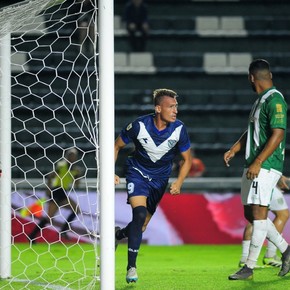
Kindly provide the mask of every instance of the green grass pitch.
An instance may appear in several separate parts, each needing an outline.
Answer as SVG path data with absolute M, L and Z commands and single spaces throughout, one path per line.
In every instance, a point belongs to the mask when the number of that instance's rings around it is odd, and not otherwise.
M 237 265 L 240 257 L 241 245 L 193 245 L 171 246 L 154 246 L 142 245 L 139 254 L 137 263 L 139 279 L 137 283 L 127 284 L 125 280 L 127 255 L 127 248 L 125 244 L 120 244 L 116 253 L 116 290 L 190 290 L 194 289 L 203 290 L 223 290 L 230 289 L 238 290 L 255 289 L 260 290 L 290 289 L 290 273 L 282 278 L 277 276 L 279 268 L 268 267 L 254 270 L 254 279 L 249 281 L 229 281 L 227 276 L 238 270 Z M 41 244 L 33 245 L 31 250 L 27 244 L 18 244 L 12 247 L 12 274 L 17 280 L 9 284 L 9 280 L 0 280 L 0 289 L 96 289 L 100 289 L 99 282 L 95 280 L 92 286 L 88 287 L 94 276 L 95 257 L 92 245 L 84 244 L 74 244 L 65 246 L 60 244 L 48 245 Z M 80 282 L 76 282 L 85 270 L 87 277 Z M 64 272 L 56 270 L 55 265 Z M 46 280 L 52 282 L 48 287 Z M 36 278 L 37 282 L 29 283 Z M 266 249 L 262 249 L 261 257 Z M 257 264 L 261 265 L 261 258 Z M 40 263 L 40 267 L 36 262 Z

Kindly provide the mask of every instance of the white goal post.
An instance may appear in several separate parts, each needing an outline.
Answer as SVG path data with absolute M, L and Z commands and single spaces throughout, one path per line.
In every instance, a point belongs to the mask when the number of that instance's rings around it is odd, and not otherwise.
M 8 34 L 2 37 L 2 45 L 0 45 L 0 67 L 4 69 L 0 73 L 0 117 L 0 152 L 1 170 L 6 173 L 0 179 L 0 266 L 1 264 L 0 271 L 1 278 L 9 278 L 11 275 L 11 112 L 11 97 L 10 53 L 10 35 Z
M 31 284 L 41 285 L 45 288 L 62 287 L 69 289 L 95 289 L 96 283 L 100 283 L 100 290 L 115 290 L 115 254 L 114 235 L 115 213 L 114 159 L 114 19 L 113 0 L 26 0 L 16 4 L 0 9 L 0 168 L 2 172 L 0 180 L 0 281 L 7 280 L 7 286 L 13 289 L 13 283 L 23 283 L 24 287 Z M 11 256 L 11 248 L 20 241 L 38 255 L 37 250 L 38 242 L 48 245 L 48 250 L 57 243 L 70 249 L 58 231 L 68 215 L 68 210 L 60 206 L 58 214 L 51 218 L 49 225 L 39 228 L 39 236 L 29 242 L 29 231 L 42 220 L 27 208 L 32 201 L 42 201 L 47 191 L 47 177 L 55 171 L 58 162 L 66 159 L 66 152 L 75 147 L 79 154 L 78 164 L 82 165 L 81 188 L 71 188 L 68 195 L 75 200 L 80 209 L 75 220 L 69 223 L 69 229 L 64 233 L 69 235 L 71 243 L 87 243 L 93 245 L 95 256 L 91 256 L 95 269 L 86 269 L 85 261 L 79 261 L 84 269 L 79 271 L 71 260 L 71 269 L 76 269 L 77 281 L 67 281 L 62 277 L 74 276 L 57 266 L 61 258 L 54 257 L 56 270 L 60 272 L 60 278 L 51 281 L 44 268 L 39 277 L 31 277 L 29 269 L 35 267 L 39 260 L 36 256 L 36 262 L 28 261 L 21 274 L 13 272 L 13 265 L 26 262 L 20 260 L 28 251 L 20 254 L 15 263 Z M 15 234 L 14 223 L 22 228 Z M 21 214 L 24 210 L 29 213 L 24 218 Z M 91 252 L 82 249 L 84 256 Z M 47 208 L 44 202 L 43 216 Z M 85 7 L 85 3 L 90 2 L 89 8 Z
M 114 17 L 113 0 L 108 1 L 104 0 L 99 0 L 100 17 L 99 22 L 99 33 L 100 44 L 99 45 L 100 57 L 99 63 L 100 69 L 99 89 L 101 102 L 100 103 L 100 181 L 101 203 L 100 205 L 101 215 L 100 219 L 101 223 L 101 262 L 100 266 L 101 274 L 101 286 L 102 290 L 111 290 L 115 289 L 115 247 L 114 243 L 115 239 L 115 232 L 114 228 L 115 220 L 114 210 L 115 212 L 114 183 L 114 166 L 115 162 L 114 153 L 114 139 L 115 137 L 114 130 L 114 77 Z

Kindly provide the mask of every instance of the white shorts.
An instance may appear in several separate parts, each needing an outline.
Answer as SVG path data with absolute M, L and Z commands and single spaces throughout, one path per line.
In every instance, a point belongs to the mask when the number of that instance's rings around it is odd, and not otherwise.
M 281 189 L 280 189 L 276 186 L 273 191 L 272 198 L 271 200 L 269 209 L 272 211 L 278 211 L 288 209 L 288 206 L 286 201 L 284 197 L 284 195 Z
M 262 168 L 259 173 L 258 177 L 253 180 L 247 179 L 246 174 L 248 169 L 246 168 L 243 173 L 241 187 L 241 197 L 243 205 L 248 205 L 253 204 L 265 206 L 270 206 L 273 191 L 277 183 L 281 176 L 280 172 L 273 170 L 267 170 Z

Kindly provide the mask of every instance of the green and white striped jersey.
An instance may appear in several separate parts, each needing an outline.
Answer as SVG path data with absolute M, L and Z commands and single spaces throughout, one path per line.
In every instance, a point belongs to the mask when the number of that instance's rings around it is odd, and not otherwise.
M 245 158 L 245 167 L 248 167 L 255 159 L 263 149 L 270 137 L 274 128 L 280 128 L 285 130 L 284 139 L 269 158 L 262 163 L 262 168 L 267 169 L 273 169 L 282 173 L 283 171 L 286 135 L 287 121 L 287 105 L 282 94 L 274 87 L 271 88 L 261 93 L 253 106 L 249 117 Z

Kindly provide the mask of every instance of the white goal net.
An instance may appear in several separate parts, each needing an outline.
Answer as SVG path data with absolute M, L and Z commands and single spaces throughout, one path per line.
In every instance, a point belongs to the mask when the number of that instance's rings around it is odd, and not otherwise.
M 27 0 L 0 9 L 0 86 L 3 92 L 11 93 L 11 179 L 12 183 L 11 202 L 11 278 L 0 281 L 0 289 L 96 289 L 95 285 L 99 279 L 99 246 L 98 169 L 98 76 L 97 17 L 98 11 L 96 0 Z M 4 99 L 9 97 L 2 94 L 0 98 L 1 112 L 6 112 Z M 11 63 L 7 67 L 7 56 L 3 52 L 8 44 Z M 8 73 L 12 84 L 5 83 L 4 78 Z M 0 140 L 1 152 L 5 152 L 3 140 Z M 2 179 L 6 172 L 2 166 Z M 1 122 L 0 131 L 4 131 L 4 126 Z M 2 165 L 4 156 L 0 156 Z M 6 42 L 8 34 L 10 43 Z

